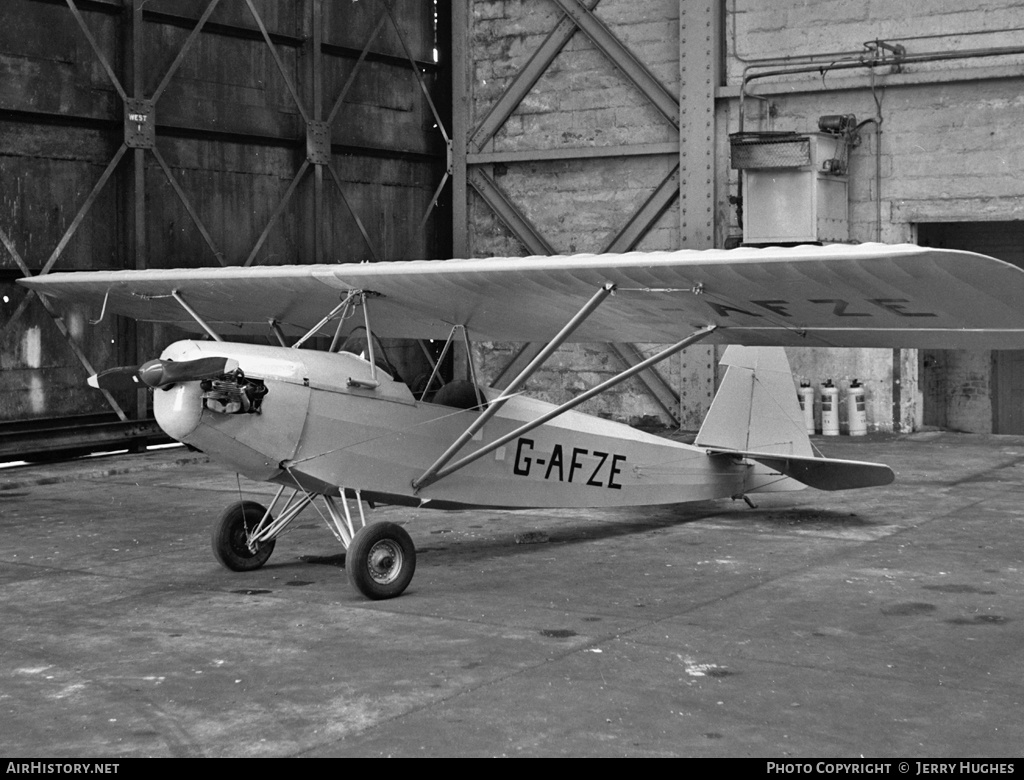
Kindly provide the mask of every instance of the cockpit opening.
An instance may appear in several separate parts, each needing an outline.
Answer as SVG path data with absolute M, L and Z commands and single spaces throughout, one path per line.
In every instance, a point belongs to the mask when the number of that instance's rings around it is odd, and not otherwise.
M 338 351 L 351 353 L 369 361 L 371 353 L 377 368 L 386 372 L 389 377 L 398 381 L 403 381 L 398 370 L 389 359 L 383 344 L 375 334 L 371 334 L 374 348 L 370 351 L 367 335 L 367 329 L 363 326 L 357 326 L 342 344 Z

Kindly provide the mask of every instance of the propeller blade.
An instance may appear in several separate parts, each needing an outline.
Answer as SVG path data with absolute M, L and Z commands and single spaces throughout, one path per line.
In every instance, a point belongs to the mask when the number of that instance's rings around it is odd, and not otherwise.
M 139 366 L 126 366 L 109 369 L 88 378 L 88 384 L 92 387 L 109 391 L 117 391 L 164 387 L 179 383 L 217 378 L 238 368 L 238 360 L 222 357 L 209 357 L 189 361 L 151 360 Z
M 113 392 L 126 390 L 143 389 L 138 376 L 139 366 L 123 366 L 109 369 L 89 377 L 87 382 L 92 387 Z
M 151 360 L 139 367 L 138 374 L 141 382 L 150 387 L 157 388 L 180 383 L 217 378 L 238 368 L 237 360 L 224 357 L 210 357 L 187 361 Z

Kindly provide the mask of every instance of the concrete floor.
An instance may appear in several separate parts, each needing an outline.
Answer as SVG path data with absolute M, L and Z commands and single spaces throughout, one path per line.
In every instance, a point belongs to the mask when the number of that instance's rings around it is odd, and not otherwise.
M 1024 694 L 1024 438 L 949 434 L 815 440 L 829 456 L 886 461 L 899 475 L 890 488 L 842 493 L 812 491 L 758 499 L 758 509 L 726 500 L 645 510 L 526 512 L 378 509 L 374 515 L 406 523 L 420 551 L 416 578 L 403 598 L 376 603 L 363 600 L 346 584 L 340 548 L 312 513 L 302 516 L 263 569 L 240 575 L 219 567 L 209 548 L 210 523 L 237 495 L 236 479 L 197 457 L 174 451 L 0 471 L 0 754 L 38 757 L 487 755 L 854 757 L 1004 757 L 1021 755 Z M 247 496 L 270 494 L 262 485 L 242 483 Z

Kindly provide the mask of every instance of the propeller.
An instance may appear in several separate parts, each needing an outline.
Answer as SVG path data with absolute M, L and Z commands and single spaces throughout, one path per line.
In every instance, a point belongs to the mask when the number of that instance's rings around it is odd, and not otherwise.
M 187 361 L 176 361 L 156 359 L 148 361 L 140 366 L 126 366 L 109 369 L 89 377 L 88 384 L 95 388 L 110 391 L 115 391 L 151 388 L 163 388 L 180 383 L 210 379 L 214 379 L 238 369 L 238 360 L 224 357 L 208 357 Z

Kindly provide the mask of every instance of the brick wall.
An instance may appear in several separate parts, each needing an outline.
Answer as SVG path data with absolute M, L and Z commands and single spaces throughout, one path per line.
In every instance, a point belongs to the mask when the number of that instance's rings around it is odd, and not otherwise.
M 576 33 L 494 141 L 494 150 L 570 148 L 595 145 L 651 143 L 672 140 L 673 133 L 650 104 L 625 79 L 584 34 Z M 473 116 L 478 122 L 516 76 L 562 15 L 552 0 L 493 0 L 472 3 L 471 38 Z M 600 0 L 595 13 L 670 91 L 678 91 L 678 2 L 673 0 Z
M 800 65 L 797 55 L 824 55 L 814 72 L 753 80 L 749 90 L 765 99 L 746 99 L 744 129 L 814 131 L 821 114 L 853 113 L 860 119 L 881 118 L 881 136 L 874 122 L 865 126 L 850 159 L 850 240 L 914 241 L 916 223 L 1024 219 L 1022 54 L 999 53 L 982 59 L 968 55 L 977 49 L 1020 45 L 1023 0 L 982 0 L 967 7 L 952 0 L 914 0 L 897 4 L 875 0 L 724 0 L 725 81 L 717 97 L 716 234 L 720 243 L 741 233 L 730 197 L 737 195 L 737 176 L 729 167 L 727 135 L 739 129 L 739 87 L 745 69 L 771 58 L 792 58 L 772 69 Z M 486 149 L 490 151 L 556 150 L 625 144 L 657 144 L 673 140 L 675 130 L 579 31 Z M 516 163 L 492 166 L 490 173 L 559 253 L 599 252 L 678 160 L 671 156 Z M 471 128 L 479 122 L 561 17 L 554 0 L 492 0 L 471 3 Z M 899 424 L 907 429 L 922 420 L 917 351 L 791 351 L 798 374 L 812 381 L 860 379 L 868 385 L 869 428 L 887 430 L 893 428 L 893 359 L 899 360 Z M 679 94 L 679 0 L 599 0 L 595 12 L 671 92 Z M 532 393 L 562 401 L 573 394 L 578 374 L 597 380 L 618 369 L 618 360 L 600 347 L 578 346 L 564 351 L 531 385 Z M 949 424 L 969 430 L 991 430 L 985 354 L 967 360 L 974 368 L 948 376 Z M 684 401 L 684 427 L 696 428 L 706 408 L 715 371 L 707 369 L 713 350 L 701 349 L 662 368 Z M 470 198 L 470 251 L 478 257 L 527 254 L 484 203 Z M 905 64 L 899 71 L 838 68 L 847 52 L 853 62 L 876 39 L 903 45 L 911 58 L 928 53 L 959 58 Z M 590 411 L 629 421 L 660 414 L 656 405 L 633 383 L 587 405 Z M 644 238 L 638 249 L 673 249 L 682 245 L 679 206 L 675 203 Z M 509 355 L 510 345 L 483 345 L 484 373 L 496 374 Z
M 916 223 L 959 223 L 1024 219 L 1024 181 L 1019 174 L 1024 158 L 1022 67 L 1024 54 L 1000 53 L 980 59 L 969 55 L 972 50 L 1023 45 L 1019 30 L 1024 3 L 989 0 L 969 5 L 942 0 L 922 0 L 901 4 L 831 0 L 768 3 L 757 0 L 728 0 L 726 71 L 729 85 L 720 91 L 719 133 L 739 129 L 739 86 L 745 69 L 764 58 L 832 53 L 815 73 L 772 76 L 750 82 L 749 92 L 764 99 L 746 99 L 744 130 L 814 131 L 820 115 L 854 113 L 859 120 L 881 117 L 881 135 L 873 122 L 865 126 L 849 160 L 850 240 L 916 241 Z M 888 350 L 861 350 L 837 355 L 826 349 L 791 353 L 798 372 L 817 385 L 826 378 L 844 379 L 855 376 L 868 383 L 869 427 L 889 430 L 893 424 L 892 352 Z M 946 426 L 979 433 L 992 430 L 991 353 L 946 352 L 942 361 Z M 867 51 L 862 44 L 877 39 L 905 45 L 907 57 L 936 55 L 936 61 L 904 64 L 897 73 L 888 68 L 866 69 L 830 69 L 829 64 L 843 62 L 842 52 Z M 917 352 L 907 349 L 901 355 L 900 420 L 905 430 L 922 420 Z M 719 202 L 738 191 L 736 173 L 720 182 Z M 748 70 L 748 74 L 800 66 L 799 60 Z M 730 212 L 728 233 L 738 234 L 736 212 Z M 728 160 L 722 157 L 719 170 L 727 171 Z
M 577 32 L 485 150 L 499 152 L 574 149 L 593 147 L 667 143 L 678 133 L 582 32 Z M 674 155 L 519 162 L 489 166 L 488 173 L 558 253 L 602 252 L 679 161 Z M 471 3 L 471 127 L 481 120 L 562 16 L 552 0 L 507 0 Z M 601 0 L 595 13 L 670 91 L 679 90 L 678 1 Z M 564 402 L 623 369 L 620 359 L 602 345 L 576 344 L 559 351 L 528 384 L 530 394 L 554 402 Z M 705 349 L 664 362 L 658 369 L 683 399 L 683 427 L 697 428 L 709 403 L 714 381 Z M 581 410 L 631 422 L 666 420 L 660 408 L 634 379 L 586 403 Z M 471 198 L 469 250 L 473 256 L 517 256 L 529 253 L 482 201 Z M 680 247 L 679 206 L 674 203 L 641 240 L 638 250 L 672 249 Z M 514 354 L 514 344 L 481 343 L 478 358 L 484 378 L 493 378 Z

